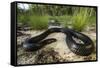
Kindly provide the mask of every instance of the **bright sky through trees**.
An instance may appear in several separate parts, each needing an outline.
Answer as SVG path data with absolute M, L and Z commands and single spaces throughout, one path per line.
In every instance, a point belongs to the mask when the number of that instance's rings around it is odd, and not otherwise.
M 29 9 L 29 4 L 18 3 L 18 7 L 22 9 L 27 9 L 25 10 Z

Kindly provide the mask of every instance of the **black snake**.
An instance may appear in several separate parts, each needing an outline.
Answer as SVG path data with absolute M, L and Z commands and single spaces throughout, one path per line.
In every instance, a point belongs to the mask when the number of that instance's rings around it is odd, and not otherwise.
M 61 32 L 65 34 L 66 36 L 66 42 L 70 50 L 74 53 L 78 55 L 84 56 L 88 56 L 89 55 L 93 52 L 94 48 L 94 45 L 92 40 L 87 36 L 83 34 L 78 32 L 71 29 L 65 28 L 53 28 L 46 30 L 46 31 L 39 35 L 31 38 L 30 39 L 26 39 L 23 43 L 23 48 L 27 51 L 36 51 L 40 49 L 46 45 L 56 41 L 57 40 L 53 38 L 44 40 L 49 34 L 56 32 Z M 83 43 L 77 43 L 73 38 L 73 37 L 81 40 Z

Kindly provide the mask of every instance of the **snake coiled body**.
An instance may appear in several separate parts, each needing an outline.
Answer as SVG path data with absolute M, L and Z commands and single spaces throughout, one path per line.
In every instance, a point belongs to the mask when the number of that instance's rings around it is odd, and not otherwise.
M 67 45 L 65 46 L 68 46 L 70 50 L 74 53 L 78 55 L 84 56 L 88 56 L 89 55 L 93 52 L 94 48 L 94 45 L 91 39 L 87 36 L 83 34 L 78 32 L 71 29 L 65 28 L 53 28 L 49 29 L 41 34 L 37 36 L 33 37 L 29 39 L 26 39 L 23 43 L 23 48 L 27 51 L 36 51 L 40 49 L 46 45 L 51 43 L 57 41 L 57 40 L 53 38 L 44 40 L 49 34 L 56 32 L 61 32 L 65 34 L 66 36 L 66 43 Z M 74 37 L 81 40 L 83 43 L 78 43 L 72 38 Z

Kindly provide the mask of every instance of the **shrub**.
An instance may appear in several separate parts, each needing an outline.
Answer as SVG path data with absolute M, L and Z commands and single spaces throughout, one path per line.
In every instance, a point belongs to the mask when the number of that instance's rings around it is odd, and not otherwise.
M 48 25 L 48 16 L 30 16 L 30 18 L 29 22 L 30 26 L 34 29 L 40 30 L 45 29 L 47 29 Z
M 83 10 L 78 13 L 72 17 L 72 24 L 71 24 L 73 29 L 78 30 L 76 31 L 80 31 L 84 30 L 84 29 L 89 23 L 89 16 L 87 12 L 87 9 Z

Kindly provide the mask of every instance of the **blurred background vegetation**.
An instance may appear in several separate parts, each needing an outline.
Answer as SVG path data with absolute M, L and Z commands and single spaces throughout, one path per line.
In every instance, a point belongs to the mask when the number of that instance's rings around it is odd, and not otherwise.
M 81 31 L 88 28 L 89 27 L 96 27 L 96 8 L 94 7 L 95 8 L 91 7 L 81 7 L 73 6 L 57 5 L 50 5 L 34 4 L 27 4 L 19 3 L 17 6 L 17 19 L 18 23 L 27 24 L 31 27 L 32 27 L 32 29 L 38 30 L 47 29 L 48 27 L 48 22 L 50 18 L 53 18 L 58 20 L 63 26 L 63 27 L 67 28 L 65 27 L 71 28 L 76 30 Z

